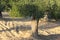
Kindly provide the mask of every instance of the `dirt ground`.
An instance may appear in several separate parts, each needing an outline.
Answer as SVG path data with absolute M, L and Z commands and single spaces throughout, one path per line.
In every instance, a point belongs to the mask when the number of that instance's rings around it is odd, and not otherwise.
M 2 21 L 0 21 L 0 40 L 60 40 L 60 21 L 57 21 L 57 22 L 45 22 L 45 21 L 39 21 L 39 27 L 38 28 L 40 28 L 38 29 L 39 31 L 38 31 L 39 32 L 39 35 L 37 36 L 35 35 L 35 36 L 32 36 L 32 27 L 35 26 L 35 24 L 32 24 L 32 21 L 7 21 L 6 22 L 3 20 L 3 22 Z M 12 24 L 14 22 L 14 24 Z M 6 23 L 7 22 L 7 24 Z M 4 24 L 5 23 L 5 24 Z M 10 24 L 9 24 L 10 23 Z

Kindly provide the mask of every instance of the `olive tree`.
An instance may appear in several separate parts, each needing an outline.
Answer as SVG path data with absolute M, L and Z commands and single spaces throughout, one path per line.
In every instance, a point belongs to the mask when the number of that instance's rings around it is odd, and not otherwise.
M 27 17 L 25 16 L 29 16 L 32 17 L 30 16 L 34 17 L 34 20 L 32 21 L 36 20 L 36 25 L 34 30 L 33 30 L 35 34 L 39 35 L 38 34 L 38 27 L 39 19 L 43 17 L 44 15 L 45 14 L 41 11 L 40 11 L 38 6 L 37 5 L 29 4 L 24 4 L 24 5 L 20 7 L 20 9 L 21 15 Z M 33 25 L 32 29 L 34 27 Z
M 49 10 L 47 11 L 48 12 L 48 19 L 57 19 L 58 10 L 57 9 L 58 8 L 58 4 L 56 3 L 56 0 L 49 0 L 49 2 L 48 2 L 48 7 L 47 7 L 48 9 L 47 10 Z M 53 1 L 53 2 L 52 1 Z M 52 3 L 51 2 L 52 2 Z

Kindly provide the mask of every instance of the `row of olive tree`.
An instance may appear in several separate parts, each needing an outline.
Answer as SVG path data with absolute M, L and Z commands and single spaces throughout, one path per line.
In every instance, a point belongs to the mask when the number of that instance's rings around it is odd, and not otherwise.
M 10 10 L 10 16 L 12 16 L 12 17 L 21 17 L 22 16 L 20 11 L 20 9 L 24 4 L 34 4 L 34 5 L 37 5 L 39 7 L 39 10 L 44 11 L 48 10 L 48 18 L 54 18 L 54 19 L 59 19 L 60 18 L 60 5 L 58 5 L 59 4 L 59 0 L 57 1 L 56 0 L 43 0 L 43 1 L 42 0 L 24 0 L 22 1 L 22 0 L 6 0 L 6 1 L 4 1 L 4 3 L 2 2 L 5 7 L 5 8 L 4 8 L 5 10 Z M 58 2 L 58 3 L 57 2 Z M 11 9 L 11 10 L 10 9 Z
M 54 19 L 60 18 L 59 10 L 57 9 L 59 9 L 58 5 L 55 0 L 53 0 L 53 4 L 52 2 L 51 4 L 52 0 L 42 0 L 44 1 L 40 0 L 32 0 L 34 1 L 30 0 L 22 0 L 24 1 L 20 0 L 7 0 L 3 1 L 1 0 L 0 3 L 0 12 L 2 12 L 2 10 L 9 10 L 10 12 L 10 16 L 14 17 L 18 17 L 23 16 L 24 17 L 28 16 L 32 16 L 34 20 L 36 20 L 37 25 L 36 26 L 34 32 L 36 34 L 38 34 L 38 27 L 39 19 L 43 17 L 44 17 L 44 13 L 47 9 L 48 14 L 48 18 L 56 18 Z M 59 16 L 58 17 L 58 15 L 59 15 Z
M 54 0 L 42 0 L 44 1 L 40 0 L 0 0 L 0 12 L 4 10 L 10 11 L 10 16 L 15 17 L 21 17 L 22 16 L 20 10 L 21 6 L 23 6 L 25 4 L 33 4 L 39 6 L 39 10 L 44 11 L 48 10 L 48 14 L 49 12 L 48 16 L 49 18 L 53 18 L 58 19 L 60 18 L 60 5 L 58 5 L 59 3 L 59 0 L 58 1 Z M 58 3 L 57 3 L 57 2 L 58 2 Z

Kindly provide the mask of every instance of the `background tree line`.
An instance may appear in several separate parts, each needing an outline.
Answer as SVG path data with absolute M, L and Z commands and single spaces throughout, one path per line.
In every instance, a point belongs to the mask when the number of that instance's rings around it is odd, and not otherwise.
M 9 11 L 11 13 L 9 13 L 11 17 L 19 17 L 23 16 L 21 12 L 21 11 L 21 7 L 26 4 L 33 5 L 39 6 L 38 7 L 38 9 L 44 13 L 44 12 L 48 10 L 48 16 L 49 14 L 48 18 L 52 18 L 59 19 L 60 17 L 60 4 L 59 6 L 60 3 L 59 2 L 60 0 L 0 0 L 0 9 L 1 13 L 3 11 Z M 24 13 L 24 15 L 28 15 L 29 13 L 29 15 L 33 13 L 31 12 L 30 12 L 27 14 Z M 34 8 L 35 7 L 30 8 L 30 6 L 28 10 L 25 11 L 28 11 L 29 9 L 33 10 Z M 22 9 L 22 10 L 26 10 L 24 9 Z M 37 12 L 37 14 L 38 14 L 38 13 Z

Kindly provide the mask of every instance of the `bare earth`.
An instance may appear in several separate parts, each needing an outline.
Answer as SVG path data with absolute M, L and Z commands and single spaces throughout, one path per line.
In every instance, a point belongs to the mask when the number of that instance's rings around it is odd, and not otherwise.
M 17 20 L 13 21 L 9 20 L 11 21 L 6 20 L 8 21 L 4 20 L 0 20 L 0 40 L 60 40 L 60 21 L 56 22 L 50 22 L 40 21 L 39 24 L 39 31 L 38 31 L 40 35 L 35 37 L 32 36 L 32 27 L 36 25 L 35 24 L 34 25 L 32 21 L 15 21 Z

